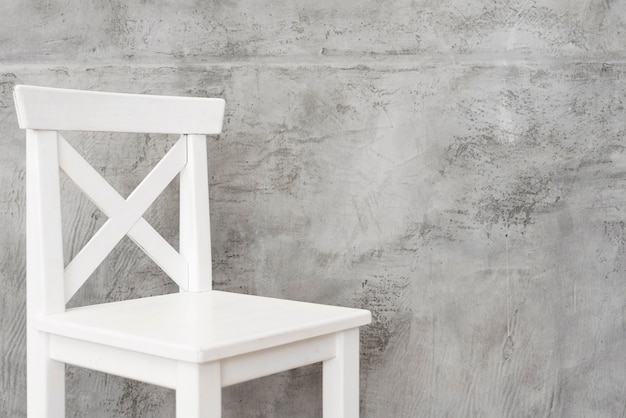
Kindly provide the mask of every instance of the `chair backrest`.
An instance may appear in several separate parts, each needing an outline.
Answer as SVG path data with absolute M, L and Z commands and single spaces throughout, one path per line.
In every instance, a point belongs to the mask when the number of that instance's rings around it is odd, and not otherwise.
M 206 135 L 221 133 L 225 103 L 222 99 L 160 96 L 82 91 L 19 85 L 14 88 L 14 96 L 20 128 L 26 129 L 27 205 L 27 298 L 36 313 L 47 314 L 65 311 L 65 305 L 122 238 L 127 235 L 175 281 L 183 291 L 211 291 L 211 255 L 206 142 Z M 125 199 L 99 175 L 61 135 L 58 131 L 82 131 L 181 134 L 180 139 L 129 196 Z M 74 258 L 65 267 L 63 256 L 59 170 L 64 172 L 109 219 Z M 179 253 L 142 218 L 143 214 L 164 189 L 180 172 L 180 249 Z

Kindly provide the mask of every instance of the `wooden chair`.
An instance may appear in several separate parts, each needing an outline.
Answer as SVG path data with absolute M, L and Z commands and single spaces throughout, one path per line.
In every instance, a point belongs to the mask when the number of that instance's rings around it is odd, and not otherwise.
M 23 86 L 15 86 L 14 95 L 20 128 L 26 129 L 27 179 L 27 373 L 28 416 L 62 418 L 65 413 L 64 362 L 170 388 L 176 391 L 176 416 L 185 418 L 221 416 L 221 387 L 317 362 L 323 362 L 323 417 L 358 417 L 359 404 L 359 326 L 370 323 L 370 311 L 298 302 L 212 290 L 208 185 L 205 135 L 221 133 L 225 101 L 220 99 L 135 95 Z M 122 198 L 71 146 L 57 131 L 88 131 L 181 134 L 180 138 L 127 199 Z M 123 236 L 127 235 L 179 285 L 181 293 L 67 309 L 65 305 Z M 63 265 L 59 170 L 63 170 L 109 219 L 68 265 Z M 170 246 L 141 216 L 176 174 L 180 173 L 180 253 Z

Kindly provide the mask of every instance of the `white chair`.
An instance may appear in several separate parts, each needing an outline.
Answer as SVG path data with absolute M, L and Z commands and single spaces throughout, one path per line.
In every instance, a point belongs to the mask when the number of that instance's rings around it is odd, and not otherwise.
M 20 128 L 26 129 L 27 171 L 27 392 L 29 417 L 63 418 L 65 411 L 65 375 L 64 362 L 170 388 L 176 391 L 176 417 L 221 417 L 221 387 L 317 362 L 323 362 L 323 417 L 357 417 L 359 412 L 359 327 L 371 321 L 370 311 L 283 300 L 212 290 L 206 135 L 221 133 L 224 108 L 224 100 L 95 92 L 16 85 L 14 95 Z M 178 141 L 127 199 L 122 198 L 70 145 L 57 131 L 89 131 L 181 134 Z M 180 286 L 180 293 L 66 309 L 67 302 L 126 234 Z M 68 265 L 63 266 L 59 171 L 60 168 L 109 219 Z M 141 216 L 176 174 L 180 173 L 180 253 L 171 247 Z

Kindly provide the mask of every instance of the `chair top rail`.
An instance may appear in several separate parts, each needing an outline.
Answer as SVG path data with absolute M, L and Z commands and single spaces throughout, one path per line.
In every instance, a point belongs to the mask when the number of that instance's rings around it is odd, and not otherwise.
M 20 128 L 40 130 L 113 132 L 181 134 L 217 134 L 221 133 L 225 103 L 222 98 L 202 98 L 99 92 L 21 85 L 14 87 L 14 95 Z

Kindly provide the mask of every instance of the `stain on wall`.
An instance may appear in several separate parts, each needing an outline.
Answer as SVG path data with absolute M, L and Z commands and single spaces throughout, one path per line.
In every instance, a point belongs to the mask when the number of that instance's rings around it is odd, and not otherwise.
M 6 2 L 0 6 L 0 149 L 0 416 L 25 417 L 25 336 L 24 145 L 13 108 L 11 89 L 17 83 L 126 92 L 224 97 L 227 103 L 224 133 L 210 141 L 208 152 L 215 284 L 218 289 L 371 309 L 374 321 L 361 334 L 361 417 L 626 417 L 626 149 L 626 81 L 626 1 L 585 0 L 572 4 L 554 0 L 500 1 L 277 1 L 108 1 L 55 0 L 46 2 Z M 170 417 L 175 412 L 173 391 L 74 367 L 67 367 L 67 417 Z M 224 417 L 321 417 L 321 367 L 313 365 L 224 389 Z M 128 240 L 123 240 L 68 306 L 172 292 L 176 287 Z M 68 138 L 124 196 L 173 143 L 167 136 L 126 136 L 121 147 L 99 134 Z M 106 218 L 65 180 L 63 209 L 66 259 L 76 253 Z M 177 240 L 177 184 L 172 184 L 145 216 L 174 246 Z

